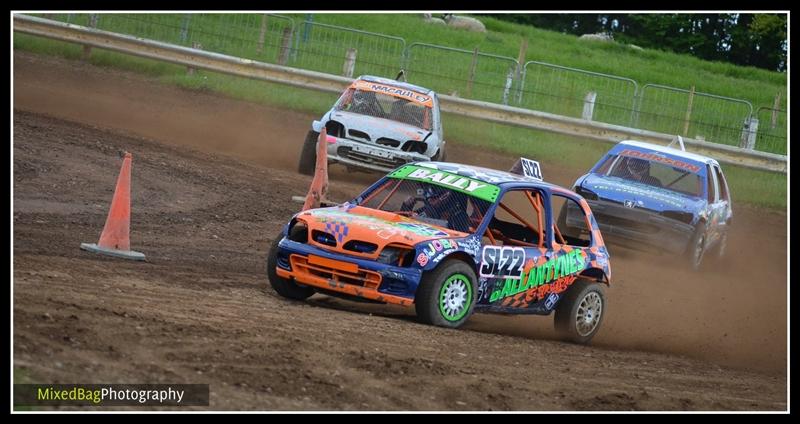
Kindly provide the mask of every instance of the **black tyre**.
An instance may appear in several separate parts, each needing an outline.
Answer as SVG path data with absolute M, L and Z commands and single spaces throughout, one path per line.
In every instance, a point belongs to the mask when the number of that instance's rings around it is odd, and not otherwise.
M 297 285 L 293 280 L 283 278 L 277 275 L 276 269 L 277 265 L 277 257 L 279 241 L 283 238 L 283 234 L 278 234 L 273 242 L 268 256 L 267 265 L 267 272 L 269 281 L 271 286 L 277 293 L 286 298 L 296 300 L 304 300 L 314 294 L 315 290 L 310 287 Z M 294 236 L 300 231 L 306 231 L 308 230 L 297 225 L 292 229 L 297 231 L 290 238 L 294 239 Z
M 706 230 L 705 225 L 701 223 L 696 229 L 694 234 L 690 240 L 686 250 L 686 255 L 690 268 L 694 271 L 699 271 L 701 268 L 706 248 Z
M 433 156 L 430 161 L 433 161 L 446 162 L 446 151 L 443 145 Z
M 312 130 L 308 132 L 302 148 L 298 168 L 298 172 L 304 175 L 314 175 L 316 163 L 316 150 L 319 133 Z
M 420 321 L 427 324 L 451 328 L 457 328 L 464 324 L 473 312 L 477 293 L 477 279 L 474 271 L 470 265 L 459 260 L 451 259 L 443 262 L 435 269 L 424 274 L 416 294 L 415 303 L 416 313 Z
M 554 323 L 556 330 L 560 336 L 569 341 L 580 344 L 588 344 L 598 331 L 605 315 L 606 303 L 604 288 L 602 284 L 585 280 L 576 280 L 568 290 L 556 307 Z

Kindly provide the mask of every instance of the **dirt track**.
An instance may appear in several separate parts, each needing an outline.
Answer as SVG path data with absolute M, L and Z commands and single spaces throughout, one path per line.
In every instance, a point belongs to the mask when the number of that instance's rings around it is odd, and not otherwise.
M 286 302 L 265 287 L 264 264 L 267 247 L 283 222 L 298 208 L 286 199 L 306 191 L 309 179 L 293 172 L 298 148 L 312 117 L 157 84 L 138 76 L 61 60 L 14 53 L 14 367 L 39 382 L 124 382 L 191 382 L 211 384 L 213 409 L 546 409 L 760 409 L 786 409 L 786 218 L 781 214 L 737 206 L 730 259 L 698 275 L 679 269 L 672 259 L 615 250 L 607 318 L 592 348 L 553 341 L 552 318 L 475 315 L 463 331 L 450 331 L 416 324 L 410 309 L 349 303 L 317 295 L 306 304 Z M 96 242 L 102 227 L 118 169 L 120 148 L 134 153 L 132 246 L 148 255 L 148 263 L 131 263 L 94 256 L 78 249 L 80 242 Z M 466 149 L 451 139 L 451 160 L 507 168 L 514 158 Z M 375 178 L 332 170 L 333 198 L 348 199 Z M 552 169 L 547 178 L 567 186 L 582 170 Z

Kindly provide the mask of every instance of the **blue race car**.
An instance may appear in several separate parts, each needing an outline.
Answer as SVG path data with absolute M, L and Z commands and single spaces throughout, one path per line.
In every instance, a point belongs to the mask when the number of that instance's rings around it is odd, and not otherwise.
M 577 179 L 573 189 L 587 200 L 608 243 L 654 249 L 673 254 L 685 255 L 693 269 L 698 270 L 705 254 L 713 248 L 718 258 L 724 255 L 732 216 L 731 199 L 727 183 L 719 163 L 712 158 L 686 152 L 680 139 L 680 149 L 634 141 L 624 141 L 617 144 L 586 174 Z M 578 224 L 580 218 L 576 210 L 571 209 L 560 216 L 560 226 L 569 227 Z
M 281 296 L 297 300 L 305 299 L 317 292 L 357 300 L 413 306 L 421 322 L 452 328 L 461 326 L 474 311 L 548 315 L 555 310 L 555 328 L 573 342 L 588 343 L 598 330 L 605 311 L 604 283 L 609 284 L 610 272 L 609 257 L 600 232 L 585 200 L 571 191 L 540 181 L 538 163 L 525 160 L 520 174 L 442 162 L 421 162 L 401 166 L 378 181 L 353 200 L 338 206 L 306 210 L 295 215 L 275 239 L 268 257 L 267 270 L 271 286 Z M 569 230 L 556 227 L 555 218 L 565 205 L 574 205 L 582 220 Z

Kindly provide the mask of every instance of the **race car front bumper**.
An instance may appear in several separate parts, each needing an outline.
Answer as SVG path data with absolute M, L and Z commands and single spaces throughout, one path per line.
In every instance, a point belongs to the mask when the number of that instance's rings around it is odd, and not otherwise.
M 690 240 L 694 233 L 694 227 L 689 224 L 663 216 L 651 211 L 627 207 L 617 203 L 600 200 L 587 200 L 594 216 L 600 228 L 604 241 L 609 243 L 630 246 L 631 242 L 640 244 L 673 254 L 680 254 L 684 253 Z M 580 226 L 583 216 L 579 213 L 575 213 L 570 209 L 567 215 L 567 225 L 572 226 Z
M 321 290 L 384 303 L 398 304 L 405 306 L 413 303 L 415 293 L 421 277 L 421 270 L 412 268 L 399 267 L 330 252 L 308 244 L 292 241 L 285 238 L 279 242 L 276 273 L 281 277 L 294 280 L 296 283 L 313 287 Z
M 387 148 L 377 145 L 332 136 L 328 138 L 335 141 L 328 143 L 328 155 L 329 161 L 342 163 L 348 166 L 367 169 L 382 172 L 389 172 L 407 163 L 419 161 L 430 161 L 430 158 L 424 155 L 412 152 L 406 152 L 393 148 Z

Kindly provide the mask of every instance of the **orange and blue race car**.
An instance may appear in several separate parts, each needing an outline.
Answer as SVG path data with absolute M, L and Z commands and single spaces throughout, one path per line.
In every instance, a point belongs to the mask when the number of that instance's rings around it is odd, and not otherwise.
M 517 173 L 443 162 L 421 162 L 403 165 L 376 182 L 356 198 L 341 205 L 307 210 L 294 215 L 273 243 L 267 263 L 269 281 L 277 293 L 289 299 L 304 300 L 316 292 L 355 300 L 415 306 L 417 317 L 424 323 L 455 328 L 465 323 L 473 312 L 550 315 L 555 310 L 555 328 L 568 339 L 580 343 L 588 343 L 599 329 L 605 310 L 605 287 L 610 281 L 609 253 L 587 202 L 574 192 L 542 181 L 538 163 L 522 158 L 515 166 Z M 568 207 L 582 211 L 584 220 L 565 229 L 559 229 L 556 222 L 560 209 Z

